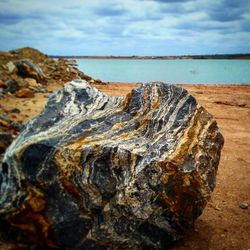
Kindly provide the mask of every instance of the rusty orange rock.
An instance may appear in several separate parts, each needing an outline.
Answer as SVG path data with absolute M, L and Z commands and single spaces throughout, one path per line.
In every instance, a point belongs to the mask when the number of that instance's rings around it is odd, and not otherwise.
M 23 98 L 25 98 L 34 97 L 35 95 L 33 91 L 27 88 L 23 88 L 15 92 L 16 97 Z
M 1 80 L 0 81 L 0 88 L 5 88 L 3 89 L 7 88 L 7 85 L 5 84 L 6 83 Z

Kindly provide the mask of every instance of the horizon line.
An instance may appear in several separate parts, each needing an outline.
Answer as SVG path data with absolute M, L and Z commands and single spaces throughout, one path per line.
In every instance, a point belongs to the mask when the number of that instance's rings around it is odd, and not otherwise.
M 126 58 L 145 59 L 143 58 L 150 59 L 154 59 L 161 58 L 159 59 L 178 58 L 184 58 L 191 59 L 195 58 L 199 59 L 216 58 L 220 59 L 226 58 L 230 59 L 238 57 L 250 57 L 250 53 L 235 53 L 223 54 L 218 53 L 214 54 L 203 54 L 183 55 L 151 55 L 147 56 L 143 55 L 60 55 L 52 54 L 47 56 L 51 57 L 55 57 L 76 58 L 121 58 Z

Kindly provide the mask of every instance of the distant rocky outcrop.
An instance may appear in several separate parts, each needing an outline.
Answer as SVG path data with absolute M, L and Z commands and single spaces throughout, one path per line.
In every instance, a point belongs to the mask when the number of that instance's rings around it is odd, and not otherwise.
M 2 95 L 9 92 L 14 93 L 13 88 L 9 91 L 9 87 L 6 87 L 8 81 L 15 81 L 18 85 L 17 91 L 18 90 L 23 87 L 29 88 L 30 86 L 29 81 L 27 81 L 27 78 L 36 80 L 38 84 L 35 92 L 44 92 L 44 87 L 42 86 L 54 81 L 59 81 L 63 84 L 71 80 L 76 79 L 83 79 L 87 81 L 91 81 L 93 83 L 100 83 L 100 81 L 96 80 L 80 71 L 77 67 L 76 61 L 68 59 L 68 60 L 62 58 L 58 59 L 53 59 L 37 50 L 32 48 L 23 48 L 21 49 L 14 50 L 7 52 L 0 52 L 0 95 Z M 31 90 L 34 91 L 33 85 Z
M 215 120 L 205 109 L 199 106 L 194 98 L 184 89 L 161 83 L 152 83 L 140 86 L 124 97 L 109 96 L 92 87 L 86 81 L 76 80 L 67 84 L 59 91 L 51 96 L 47 105 L 42 113 L 28 123 L 26 127 L 5 153 L 4 161 L 0 170 L 0 218 L 3 228 L 8 231 L 8 236 L 27 243 L 64 249 L 165 249 L 172 242 L 180 238 L 185 229 L 192 226 L 197 217 L 201 214 L 214 188 L 217 169 L 223 144 L 223 138 L 219 131 Z
M 53 59 L 37 50 L 32 48 L 21 48 L 23 49 L 12 50 L 8 52 L 0 52 L 0 98 L 13 95 L 19 98 L 27 98 L 34 97 L 36 93 L 46 93 L 46 88 L 47 86 L 56 82 L 62 85 L 67 82 L 74 79 L 83 79 L 87 81 L 91 84 L 104 84 L 100 80 L 96 80 L 80 71 L 77 67 L 76 61 L 74 60 L 59 58 L 61 59 Z M 20 126 L 12 123 L 8 118 L 8 114 L 0 107 L 0 132 L 11 132 L 14 137 L 19 131 Z M 0 138 L 0 145 L 7 145 L 2 143 Z M 1 152 L 0 154 L 0 163 L 1 161 Z
M 143 60 L 174 60 L 185 59 L 183 60 L 190 59 L 216 59 L 216 60 L 220 59 L 224 59 L 231 60 L 229 59 L 235 60 L 233 59 L 249 60 L 250 58 L 250 53 L 245 53 L 247 54 L 220 54 L 200 55 L 190 55 L 170 56 L 122 56 L 73 56 L 75 55 L 69 56 L 61 56 L 61 58 L 65 58 L 84 59 L 124 59 Z M 55 58 L 60 58 L 60 56 L 51 56 Z

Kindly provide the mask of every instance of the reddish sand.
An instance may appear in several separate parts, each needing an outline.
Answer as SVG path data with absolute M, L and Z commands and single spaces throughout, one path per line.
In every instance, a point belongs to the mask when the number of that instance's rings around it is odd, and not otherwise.
M 247 209 L 242 209 L 238 206 L 243 202 L 250 204 L 250 117 L 250 86 L 220 86 L 198 85 L 181 85 L 196 97 L 200 104 L 204 106 L 209 112 L 213 114 L 218 123 L 225 140 L 217 177 L 217 185 L 210 201 L 204 211 L 202 215 L 195 224 L 195 230 L 191 230 L 187 232 L 183 240 L 175 244 L 171 248 L 172 250 L 195 249 L 205 250 L 209 249 L 216 250 L 229 250 L 233 249 L 246 250 L 250 250 L 250 207 Z M 0 100 L 0 108 L 9 111 L 14 108 L 19 108 L 22 113 L 9 115 L 12 120 L 17 120 L 26 121 L 41 111 L 48 98 L 44 97 L 44 94 L 37 93 L 34 98 L 18 98 L 11 96 Z M 136 84 L 120 83 L 113 83 L 108 85 L 96 85 L 96 87 L 110 94 L 117 95 L 124 95 L 130 91 Z M 49 92 L 57 90 L 60 86 L 53 84 L 48 87 Z

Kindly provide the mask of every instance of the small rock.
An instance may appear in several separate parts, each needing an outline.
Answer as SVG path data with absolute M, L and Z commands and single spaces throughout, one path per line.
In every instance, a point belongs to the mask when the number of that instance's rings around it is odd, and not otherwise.
M 19 83 L 16 81 L 11 79 L 7 81 L 6 84 L 7 85 L 6 92 L 14 93 L 15 92 L 19 90 L 20 88 Z
M 245 202 L 243 202 L 238 206 L 242 209 L 248 209 L 249 204 Z
M 13 73 L 16 69 L 16 68 L 15 64 L 11 61 L 10 61 L 6 64 L 7 70 L 8 68 L 9 73 Z
M 16 97 L 24 98 L 33 97 L 35 96 L 34 92 L 31 90 L 27 88 L 23 88 L 19 90 L 15 93 Z
M 1 99 L 4 95 L 4 92 L 2 88 L 0 88 L 0 97 Z
M 99 79 L 95 79 L 95 83 L 97 84 L 101 84 L 103 82 Z
M 70 68 L 70 72 L 74 74 L 78 74 L 78 70 L 77 70 L 74 68 Z M 68 68 L 67 67 L 67 69 L 68 69 Z
M 16 119 L 18 117 L 14 114 L 12 114 L 11 117 L 11 119 Z
M 12 134 L 9 132 L 0 132 L 0 153 L 3 153 L 8 146 L 9 146 L 13 139 Z
M 39 89 L 38 88 L 30 87 L 28 88 L 35 93 L 39 92 Z
M 0 126 L 7 127 L 8 129 L 9 125 L 9 122 L 8 122 L 4 120 L 0 119 Z
M 76 68 L 70 68 L 70 72 L 77 75 L 79 72 L 80 71 Z
M 44 93 L 47 91 L 45 89 L 44 86 L 41 86 L 39 89 L 39 92 Z
M 14 108 L 10 111 L 13 113 L 20 113 L 21 112 L 20 109 L 16 108 Z
M 6 82 L 5 84 L 1 79 L 0 81 L 0 88 L 4 88 L 3 89 L 7 88 Z
M 93 78 L 81 72 L 80 77 L 81 75 L 81 78 L 87 81 L 89 81 Z
M 66 62 L 67 65 L 73 66 L 77 66 L 78 65 L 76 61 L 77 60 L 72 59 L 68 59 Z
M 24 77 L 33 78 L 37 80 L 39 82 L 45 82 L 45 76 L 42 69 L 36 64 L 31 60 L 29 59 L 23 59 L 21 60 L 20 60 L 16 63 L 17 71 L 19 75 Z
M 25 87 L 29 87 L 29 84 L 22 78 L 18 77 L 18 83 L 20 87 L 21 88 Z
M 36 79 L 30 78 L 25 78 L 25 80 L 28 84 L 28 86 L 36 88 L 39 88 L 39 84 L 37 83 Z

